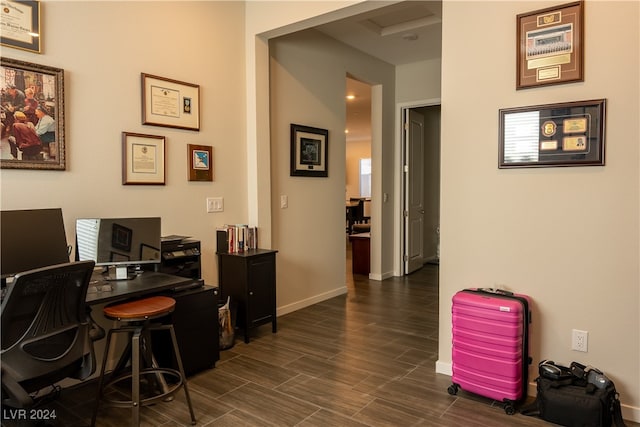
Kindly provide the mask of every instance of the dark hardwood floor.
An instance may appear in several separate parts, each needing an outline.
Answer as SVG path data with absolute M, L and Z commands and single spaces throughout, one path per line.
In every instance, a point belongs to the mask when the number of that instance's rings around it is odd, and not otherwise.
M 500 404 L 462 391 L 456 396 L 448 395 L 450 377 L 435 373 L 438 341 L 438 265 L 427 265 L 419 271 L 403 278 L 394 278 L 380 282 L 368 280 L 366 276 L 348 274 L 348 293 L 278 318 L 278 332 L 272 335 L 270 324 L 256 329 L 250 344 L 245 344 L 238 336 L 234 348 L 223 351 L 215 368 L 192 376 L 188 382 L 198 426 L 493 426 L 542 426 L 550 424 L 538 419 L 519 415 L 506 415 Z M 84 426 L 89 424 L 94 396 L 94 385 L 88 384 L 81 387 L 65 390 L 55 404 L 59 415 L 57 425 Z M 142 409 L 142 426 L 190 426 L 183 393 L 178 393 L 174 401 Z M 110 408 L 100 410 L 97 426 L 129 426 L 130 410 Z

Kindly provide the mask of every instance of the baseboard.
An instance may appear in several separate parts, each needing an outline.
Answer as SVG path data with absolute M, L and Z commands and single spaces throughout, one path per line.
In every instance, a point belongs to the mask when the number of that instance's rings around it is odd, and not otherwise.
M 304 308 L 312 305 L 332 298 L 341 295 L 346 294 L 348 289 L 344 286 L 303 300 L 297 301 L 294 303 L 279 307 L 276 310 L 276 315 L 281 316 Z
M 372 280 L 381 281 L 389 278 L 394 277 L 394 276 L 393 272 L 388 272 L 380 274 L 374 273 L 370 273 L 369 275 L 369 279 Z
M 437 360 L 435 365 L 436 369 L 436 373 L 443 374 L 448 376 L 452 376 L 452 363 L 448 362 L 443 362 L 439 360 Z
M 625 404 L 621 402 L 622 413 L 623 419 L 630 421 L 636 422 L 640 422 L 640 408 L 633 406 Z M 448 376 L 452 376 L 452 363 L 448 362 L 441 362 L 439 359 L 436 363 L 435 368 L 436 373 L 443 374 Z M 536 382 L 528 382 L 527 395 L 533 397 L 537 395 Z

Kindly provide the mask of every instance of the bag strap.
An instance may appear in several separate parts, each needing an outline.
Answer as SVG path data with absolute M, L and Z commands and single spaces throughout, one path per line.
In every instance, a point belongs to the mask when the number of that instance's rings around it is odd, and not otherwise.
M 622 417 L 621 404 L 620 405 L 619 394 L 615 389 L 615 385 L 611 381 L 611 386 L 613 389 L 613 391 L 610 403 L 610 409 L 612 417 L 613 425 L 617 427 L 626 427 L 626 426 Z

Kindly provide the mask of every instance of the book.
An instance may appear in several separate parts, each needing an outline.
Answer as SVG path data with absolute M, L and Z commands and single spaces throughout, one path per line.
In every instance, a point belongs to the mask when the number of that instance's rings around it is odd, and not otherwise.
M 216 233 L 217 253 L 232 253 L 241 252 L 258 248 L 258 232 L 257 227 L 244 224 L 225 224 L 225 225 L 216 229 Z

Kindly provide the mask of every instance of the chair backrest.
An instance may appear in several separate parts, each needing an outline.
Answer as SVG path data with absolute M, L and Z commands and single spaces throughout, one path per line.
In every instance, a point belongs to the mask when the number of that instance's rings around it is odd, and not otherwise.
M 81 364 L 86 363 L 87 354 L 93 350 L 89 338 L 90 320 L 85 299 L 92 272 L 95 265 L 93 261 L 84 261 L 56 265 L 23 272 L 16 275 L 2 302 L 1 323 L 1 352 L 3 376 L 6 374 L 30 392 L 39 389 L 41 381 L 45 385 L 49 385 L 69 376 L 76 378 L 91 374 Z M 72 365 L 76 365 L 78 369 L 71 372 L 67 369 Z
M 364 199 L 360 198 L 350 198 L 351 203 L 352 202 L 357 202 L 358 204 L 357 208 L 353 209 L 353 214 L 355 221 L 362 221 L 362 220 L 364 216 Z

